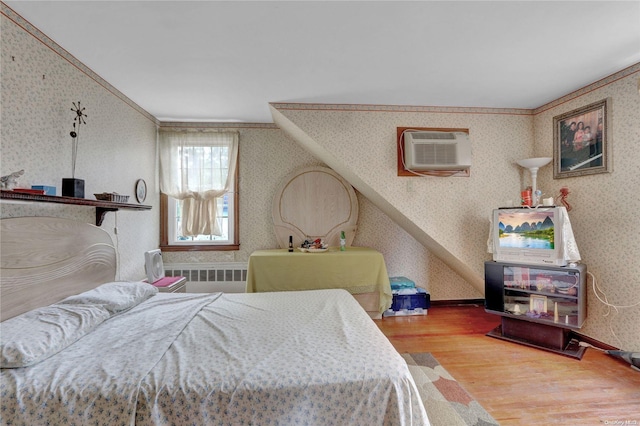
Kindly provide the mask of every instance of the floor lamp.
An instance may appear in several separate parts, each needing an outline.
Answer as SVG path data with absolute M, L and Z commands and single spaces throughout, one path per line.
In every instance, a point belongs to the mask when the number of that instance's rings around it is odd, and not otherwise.
M 532 192 L 531 196 L 532 204 L 534 207 L 538 205 L 537 185 L 537 173 L 540 167 L 542 167 L 546 165 L 552 161 L 552 158 L 548 157 L 539 157 L 535 158 L 524 159 L 517 161 L 517 164 L 523 167 L 528 169 L 531 175 L 532 187 Z

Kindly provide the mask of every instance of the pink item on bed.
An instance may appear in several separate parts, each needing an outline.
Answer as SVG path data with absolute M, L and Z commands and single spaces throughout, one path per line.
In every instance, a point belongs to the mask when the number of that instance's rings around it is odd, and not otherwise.
M 167 287 L 184 278 L 185 277 L 179 276 L 177 277 L 165 277 L 158 280 L 152 283 L 154 286 L 159 287 Z

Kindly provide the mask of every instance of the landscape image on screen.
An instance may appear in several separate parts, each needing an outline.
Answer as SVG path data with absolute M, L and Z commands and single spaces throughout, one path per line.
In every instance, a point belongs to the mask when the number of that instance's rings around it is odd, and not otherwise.
M 525 212 L 498 212 L 499 242 L 499 246 L 503 248 L 544 249 L 554 249 L 554 216 L 553 212 L 535 211 L 529 211 Z

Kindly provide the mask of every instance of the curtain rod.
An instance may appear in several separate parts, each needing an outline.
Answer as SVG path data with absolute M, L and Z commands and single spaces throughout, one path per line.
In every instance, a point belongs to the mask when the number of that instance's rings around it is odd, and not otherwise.
M 178 128 L 160 128 L 159 131 L 161 133 L 221 133 L 240 134 L 239 130 L 220 129 L 202 128 L 182 128 L 176 127 Z

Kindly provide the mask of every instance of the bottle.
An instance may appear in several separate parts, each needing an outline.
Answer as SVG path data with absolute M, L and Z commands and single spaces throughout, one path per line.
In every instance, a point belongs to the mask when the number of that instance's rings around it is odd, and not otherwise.
M 521 192 L 521 205 L 523 206 L 527 206 L 531 207 L 532 205 L 532 197 L 531 188 L 527 188 L 526 190 L 522 191 Z
M 341 231 L 340 238 L 340 251 L 345 251 L 346 249 L 346 239 L 344 231 Z
M 292 236 L 289 236 L 289 243 L 288 250 L 289 252 L 293 252 L 293 243 Z

